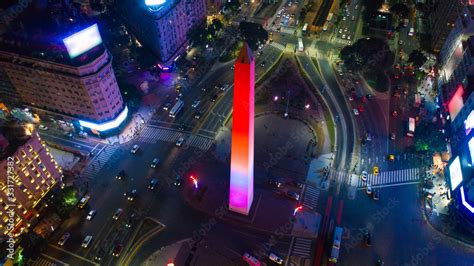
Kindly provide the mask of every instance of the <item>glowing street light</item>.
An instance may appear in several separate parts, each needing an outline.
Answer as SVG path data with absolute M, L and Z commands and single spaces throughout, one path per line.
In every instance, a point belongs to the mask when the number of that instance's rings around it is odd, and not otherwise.
M 279 97 L 278 96 L 274 96 L 273 100 L 276 101 L 278 101 Z
M 297 212 L 300 212 L 298 211 L 302 210 L 303 206 L 301 205 L 299 205 L 294 209 L 293 216 L 296 216 Z
M 198 186 L 198 182 L 197 178 L 192 175 L 191 174 L 190 178 L 194 184 L 194 185 L 197 190 Z
M 310 107 L 310 104 L 306 104 L 305 107 L 307 109 L 311 108 Z

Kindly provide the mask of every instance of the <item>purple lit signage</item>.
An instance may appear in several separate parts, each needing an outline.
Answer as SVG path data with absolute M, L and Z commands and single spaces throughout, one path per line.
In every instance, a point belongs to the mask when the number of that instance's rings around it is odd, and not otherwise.
M 461 165 L 460 160 L 458 155 L 449 166 L 449 170 L 451 183 L 451 189 L 454 190 L 460 185 L 463 180 Z
M 102 40 L 98 28 L 97 24 L 95 24 L 74 34 L 62 40 L 67 49 L 70 58 L 74 58 L 84 53 L 98 45 L 102 43 Z

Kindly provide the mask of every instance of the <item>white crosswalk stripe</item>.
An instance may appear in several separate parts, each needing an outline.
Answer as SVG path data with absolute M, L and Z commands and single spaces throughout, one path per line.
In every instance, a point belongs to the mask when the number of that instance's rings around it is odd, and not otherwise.
M 51 261 L 43 257 L 38 257 L 35 261 L 31 262 L 31 264 L 29 265 L 36 266 L 57 266 L 61 264 L 54 263 Z
M 296 237 L 293 245 L 291 255 L 294 255 L 299 256 L 303 258 L 310 258 L 311 254 L 311 252 L 312 240 L 303 238 Z
M 93 178 L 102 168 L 108 161 L 118 148 L 118 146 L 107 146 L 100 150 L 99 153 L 93 159 L 90 164 L 86 167 L 82 174 L 84 176 L 87 178 Z
M 320 194 L 320 189 L 309 185 L 306 185 L 305 188 L 302 201 L 303 206 L 307 207 L 311 209 L 315 209 L 318 205 L 318 202 Z
M 368 175 L 367 182 L 374 186 L 392 185 L 397 184 L 410 183 L 419 182 L 419 172 L 420 174 L 419 168 L 409 168 L 411 169 L 406 169 L 390 171 L 380 172 L 378 176 L 374 176 L 372 173 Z M 360 178 L 358 179 L 357 188 L 361 188 L 366 186 L 366 182 L 365 182 Z
M 186 133 L 170 129 L 159 128 L 151 127 L 145 127 L 141 133 L 140 138 L 140 142 L 150 143 L 154 143 L 157 141 L 175 142 L 181 137 L 186 139 L 185 145 L 186 144 L 192 147 L 198 148 L 203 150 L 207 150 L 211 147 L 214 139 L 198 135 L 193 135 Z

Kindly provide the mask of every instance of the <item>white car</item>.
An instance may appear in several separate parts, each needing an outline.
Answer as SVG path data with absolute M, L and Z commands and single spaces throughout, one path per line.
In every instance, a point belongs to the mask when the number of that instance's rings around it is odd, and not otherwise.
M 87 248 L 92 240 L 92 236 L 90 235 L 89 235 L 85 237 L 82 243 L 81 247 L 86 248 Z
M 346 34 L 343 34 L 341 38 L 344 39 L 346 38 Z
M 132 154 L 136 154 L 139 149 L 139 146 L 135 144 L 132 149 L 131 152 Z
M 91 220 L 93 219 L 97 212 L 96 210 L 91 210 L 88 214 L 86 218 L 86 220 L 90 221 Z
M 201 101 L 199 100 L 195 100 L 192 105 L 193 108 L 195 108 L 199 105 Z
M 359 115 L 359 111 L 355 108 L 353 110 L 354 115 L 357 116 Z
M 351 39 L 350 35 L 347 35 L 347 40 L 350 40 Z
M 283 259 L 279 257 L 279 256 L 274 253 L 270 253 L 268 258 L 272 261 L 276 263 L 281 265 L 282 263 L 283 265 Z
M 368 176 L 368 172 L 366 171 L 362 171 L 361 176 L 361 178 L 364 182 L 367 181 Z
M 373 193 L 373 189 L 370 183 L 367 183 L 366 189 L 366 193 L 369 195 L 371 195 Z
M 47 131 L 49 128 L 48 127 L 43 125 L 39 125 L 39 129 L 42 130 Z
M 69 238 L 70 237 L 70 233 L 67 232 L 63 234 L 63 235 L 58 242 L 58 245 L 63 246 Z
M 158 158 L 154 158 L 150 166 L 153 168 L 157 168 L 155 167 L 159 164 L 160 160 Z
M 341 29 L 343 28 L 339 29 L 339 34 L 342 34 L 343 29 Z
M 181 147 L 182 146 L 184 142 L 184 138 L 181 137 L 177 140 L 176 145 L 177 147 Z

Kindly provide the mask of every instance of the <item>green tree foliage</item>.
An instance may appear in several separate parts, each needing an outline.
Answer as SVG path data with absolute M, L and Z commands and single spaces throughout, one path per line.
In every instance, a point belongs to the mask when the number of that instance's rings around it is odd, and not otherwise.
M 415 148 L 417 152 L 429 152 L 431 153 L 445 151 L 446 147 L 445 137 L 443 133 L 439 129 L 436 125 L 430 122 L 422 121 L 417 126 L 415 130 Z
M 380 8 L 384 2 L 384 0 L 362 0 L 361 2 L 362 4 L 365 8 L 363 12 L 363 17 L 365 22 L 369 22 L 372 17 Z
M 420 50 L 413 50 L 410 54 L 408 60 L 408 62 L 412 63 L 416 68 L 418 68 L 424 65 L 427 60 L 427 59 Z
M 409 14 L 410 10 L 406 4 L 400 3 L 399 3 L 392 5 L 390 8 L 390 12 L 394 13 L 402 17 L 407 17 Z
M 371 38 L 369 39 L 360 39 L 352 45 L 344 47 L 341 51 L 340 55 L 347 69 L 356 72 L 376 72 L 385 70 L 393 64 L 395 57 L 394 53 L 390 50 L 388 45 L 385 40 L 377 38 Z
M 268 32 L 263 28 L 261 24 L 243 21 L 239 24 L 239 29 L 244 39 L 248 44 L 252 50 L 256 50 L 258 46 L 258 43 L 265 43 L 268 38 Z

